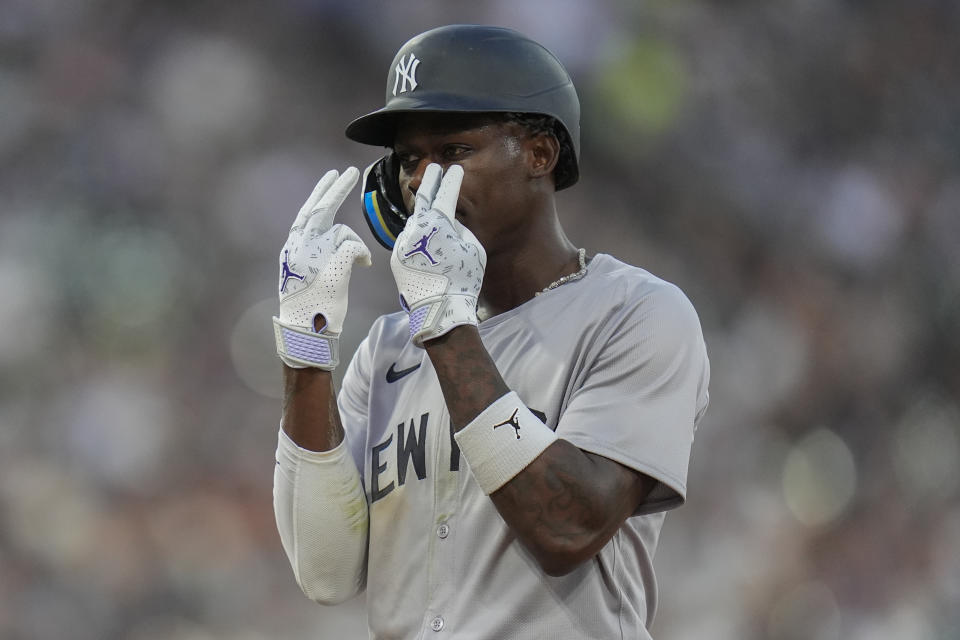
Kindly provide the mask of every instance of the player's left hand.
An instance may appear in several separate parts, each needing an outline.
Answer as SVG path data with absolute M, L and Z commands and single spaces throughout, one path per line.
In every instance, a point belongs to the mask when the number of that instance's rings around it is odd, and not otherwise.
M 438 337 L 461 325 L 478 325 L 476 309 L 486 263 L 486 252 L 472 232 L 454 218 L 464 171 L 459 165 L 451 165 L 443 176 L 440 164 L 430 164 L 426 169 L 417 193 L 414 212 L 397 238 L 391 257 L 391 266 L 401 297 L 401 303 L 410 315 L 410 336 L 416 346 L 423 347 L 423 341 Z

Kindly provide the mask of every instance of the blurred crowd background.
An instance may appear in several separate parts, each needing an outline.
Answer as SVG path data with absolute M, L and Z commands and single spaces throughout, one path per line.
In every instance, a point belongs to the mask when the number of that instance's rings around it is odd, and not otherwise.
M 478 21 L 517 28 L 554 50 L 572 73 L 584 104 L 582 180 L 559 198 L 562 219 L 574 244 L 642 266 L 684 288 L 700 313 L 712 361 L 712 405 L 696 436 L 687 505 L 667 516 L 657 560 L 662 597 L 653 635 L 674 640 L 960 639 L 960 70 L 960 8 L 953 0 L 605 1 L 374 2 L 355 0 L 198 1 L 1 0 L 0 21 L 0 637 L 6 639 L 177 640 L 365 637 L 362 597 L 334 609 L 311 604 L 297 590 L 274 527 L 270 496 L 281 384 L 269 322 L 276 308 L 277 256 L 296 211 L 324 170 L 371 163 L 382 151 L 345 140 L 346 122 L 382 104 L 387 67 L 400 43 L 431 26 Z M 358 195 L 340 213 L 374 249 L 374 267 L 354 275 L 344 349 L 351 354 L 376 316 L 398 307 L 387 258 L 361 221 Z

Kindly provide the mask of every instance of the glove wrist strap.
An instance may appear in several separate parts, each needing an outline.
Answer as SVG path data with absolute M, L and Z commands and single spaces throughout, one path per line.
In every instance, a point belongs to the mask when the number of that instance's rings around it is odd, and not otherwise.
M 445 334 L 457 326 L 466 325 L 476 326 L 478 322 L 476 312 L 476 298 L 471 296 L 455 295 L 447 295 L 418 306 L 409 311 L 409 328 L 411 340 L 415 346 L 423 348 L 423 342 Z
M 318 333 L 306 328 L 285 324 L 274 316 L 273 323 L 278 357 L 286 364 L 293 368 L 305 368 L 310 367 L 330 371 L 334 370 L 339 363 L 339 334 L 327 333 Z

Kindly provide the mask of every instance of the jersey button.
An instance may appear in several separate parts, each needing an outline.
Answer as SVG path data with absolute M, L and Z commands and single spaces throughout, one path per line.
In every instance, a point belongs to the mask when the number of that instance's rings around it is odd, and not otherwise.
M 436 616 L 431 622 L 431 627 L 433 631 L 438 632 L 443 629 L 444 623 L 444 619 L 440 616 Z
M 449 533 L 449 527 L 447 523 L 441 523 L 437 528 L 437 535 L 442 539 L 447 537 Z

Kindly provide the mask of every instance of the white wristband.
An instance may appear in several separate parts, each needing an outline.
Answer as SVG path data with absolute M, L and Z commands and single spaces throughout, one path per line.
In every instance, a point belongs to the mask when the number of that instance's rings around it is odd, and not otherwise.
M 488 496 L 517 475 L 558 438 L 555 433 L 530 411 L 515 392 L 511 391 L 494 402 L 466 426 L 455 434 L 455 439 L 479 485 Z

